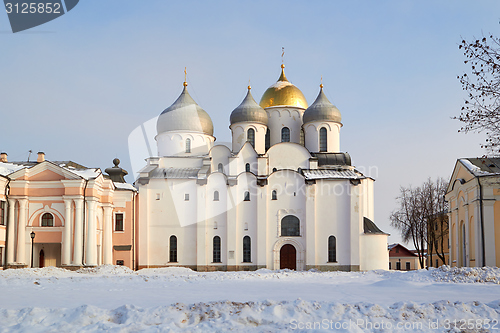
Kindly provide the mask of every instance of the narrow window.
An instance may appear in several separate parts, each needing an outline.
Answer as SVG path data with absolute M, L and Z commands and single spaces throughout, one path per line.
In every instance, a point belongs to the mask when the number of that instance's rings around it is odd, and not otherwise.
M 274 190 L 272 192 L 272 200 L 277 200 L 277 192 L 278 191 Z
M 281 236 L 300 236 L 300 223 L 299 219 L 295 216 L 291 215 L 286 215 L 281 221 Z
M 53 225 L 53 218 L 52 214 L 48 213 L 46 213 L 42 215 L 42 226 L 52 227 Z
M 336 262 L 336 237 L 332 235 L 333 236 L 329 236 L 328 241 L 328 262 Z
M 391 264 L 391 262 L 389 262 L 389 270 L 391 270 L 392 269 Z
M 213 262 L 216 263 L 220 263 L 221 261 L 221 240 L 219 236 L 215 236 L 213 239 Z
M 218 227 L 218 225 L 216 221 L 214 223 L 214 229 L 217 229 Z
M 327 150 L 327 132 L 326 128 L 322 127 L 320 130 L 319 134 L 320 152 L 326 152 Z
M 300 144 L 303 146 L 305 146 L 305 135 L 303 127 L 300 132 Z
M 223 173 L 224 171 L 223 165 L 224 164 L 220 163 L 218 165 L 218 172 L 219 172 Z
M 436 266 L 434 267 L 438 268 L 439 266 L 439 262 L 437 258 L 436 260 L 435 263 L 436 261 Z
M 173 234 L 170 238 L 170 253 L 169 262 L 177 262 L 177 237 L 174 235 Z
M 265 150 L 267 151 L 270 147 L 270 131 L 271 130 L 267 129 L 265 139 Z
M 396 270 L 401 270 L 401 263 L 402 262 L 398 261 L 396 263 Z
M 255 133 L 254 129 L 250 128 L 247 132 L 247 140 L 255 149 Z
M 218 191 L 214 191 L 214 199 L 212 200 L 216 201 L 219 201 L 219 192 Z
M 4 266 L 3 265 L 3 247 L 0 247 L 0 267 Z
M 191 139 L 187 138 L 186 141 L 186 153 L 191 153 Z
M 251 262 L 251 240 L 249 236 L 245 236 L 243 239 L 243 262 Z
M 281 142 L 290 142 L 290 129 L 287 127 L 283 127 L 281 133 Z
M 411 270 L 411 266 L 410 262 L 406 262 L 405 265 L 406 263 L 406 269 L 407 271 Z
M 116 213 L 118 214 L 115 214 L 115 231 L 124 231 L 124 214 L 120 213 Z
M 250 172 L 250 164 L 248 163 L 246 163 L 245 168 L 246 172 Z
M 248 229 L 248 223 L 245 223 L 244 226 L 244 230 L 247 231 Z
M 4 201 L 0 201 L 0 225 L 5 225 L 5 215 L 6 217 L 5 210 L 5 206 L 6 202 Z
M 185 201 L 189 201 L 189 195 L 187 192 L 185 195 Z
M 250 201 L 250 194 L 247 190 L 244 195 L 244 201 Z

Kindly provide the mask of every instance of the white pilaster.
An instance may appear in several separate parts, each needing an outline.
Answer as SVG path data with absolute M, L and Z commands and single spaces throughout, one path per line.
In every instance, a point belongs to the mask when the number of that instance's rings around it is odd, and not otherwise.
M 96 201 L 92 200 L 88 200 L 88 219 L 87 223 L 86 254 L 86 265 L 93 266 L 97 266 L 97 241 L 96 236 L 97 238 L 96 221 Z
M 65 209 L 65 218 L 63 239 L 62 248 L 62 265 L 67 265 L 71 264 L 71 260 L 72 238 L 72 199 L 64 199 Z
M 74 242 L 74 256 L 73 261 L 74 265 L 82 265 L 83 245 L 83 198 L 75 199 L 75 219 Z
M 16 199 L 9 199 L 9 203 L 8 224 L 8 229 L 7 240 L 8 244 L 7 251 L 7 263 L 10 264 L 16 262 L 14 261 L 15 245 L 15 209 Z
M 112 239 L 112 231 L 113 227 L 112 222 L 112 206 L 108 205 L 103 206 L 104 212 L 104 219 L 103 242 L 103 264 L 113 264 L 112 251 L 113 246 Z
M 18 200 L 20 209 L 19 210 L 18 233 L 17 253 L 16 260 L 17 263 L 26 263 L 26 235 L 27 213 L 27 203 L 28 203 L 27 199 L 23 198 Z

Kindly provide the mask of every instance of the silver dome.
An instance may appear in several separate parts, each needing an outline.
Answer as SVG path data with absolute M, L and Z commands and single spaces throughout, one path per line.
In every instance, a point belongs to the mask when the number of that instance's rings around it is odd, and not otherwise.
M 266 125 L 268 124 L 268 116 L 265 110 L 260 106 L 256 102 L 252 96 L 249 87 L 247 95 L 239 106 L 233 110 L 230 116 L 230 123 L 232 124 L 242 122 L 251 122 L 258 123 Z
M 322 85 L 318 96 L 313 104 L 307 108 L 303 115 L 303 124 L 310 122 L 317 121 L 332 121 L 340 123 L 341 121 L 341 114 L 339 110 L 330 102 L 324 93 Z
M 175 102 L 161 113 L 157 122 L 157 134 L 170 131 L 187 131 L 202 132 L 213 137 L 213 124 L 211 119 L 207 112 L 202 109 L 192 98 L 187 91 L 186 84 L 181 94 Z

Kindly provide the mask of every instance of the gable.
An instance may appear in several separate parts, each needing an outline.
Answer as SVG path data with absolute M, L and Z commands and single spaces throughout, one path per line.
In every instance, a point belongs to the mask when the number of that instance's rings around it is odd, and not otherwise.
M 391 257 L 418 257 L 418 256 L 403 246 L 399 244 L 398 244 L 390 250 L 389 255 Z
M 65 180 L 66 178 L 61 174 L 48 169 L 27 177 L 27 180 L 32 181 L 54 181 Z
M 454 188 L 456 188 L 455 183 L 457 182 L 461 183 L 462 182 L 467 182 L 471 180 L 476 177 L 459 161 L 461 160 L 457 160 L 451 177 L 448 186 L 446 193 L 447 194 L 453 191 Z

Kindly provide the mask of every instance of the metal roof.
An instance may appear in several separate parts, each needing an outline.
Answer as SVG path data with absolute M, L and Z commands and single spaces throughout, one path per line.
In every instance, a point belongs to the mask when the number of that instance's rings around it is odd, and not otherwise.
M 316 153 L 311 153 L 312 156 L 317 158 L 318 160 L 318 166 L 327 166 L 342 165 L 346 165 L 351 166 L 351 158 L 349 154 L 340 152 L 341 153 L 324 153 L 318 152 Z
M 379 234 L 390 235 L 380 230 L 375 224 L 375 223 L 368 218 L 366 217 L 364 217 L 364 233 L 367 234 Z
M 245 98 L 239 106 L 233 110 L 230 116 L 230 123 L 232 124 L 242 122 L 251 122 L 258 123 L 266 125 L 268 124 L 268 116 L 266 111 L 260 106 L 256 102 L 252 96 L 249 87 L 248 92 Z
M 500 174 L 500 158 L 464 158 L 460 160 L 473 175 L 478 176 L 484 176 Z
M 159 168 L 154 170 L 151 174 L 150 178 L 157 178 L 178 179 L 197 179 L 198 173 L 201 168 Z
M 366 178 L 361 174 L 353 170 L 349 170 L 345 169 L 341 170 L 323 169 L 315 169 L 313 170 L 303 170 L 303 174 L 306 179 L 361 179 Z
M 337 107 L 334 106 L 328 99 L 324 93 L 322 86 L 320 91 L 314 103 L 305 110 L 303 117 L 303 123 L 305 124 L 309 122 L 318 121 L 332 121 L 340 123 L 341 121 L 341 114 Z

